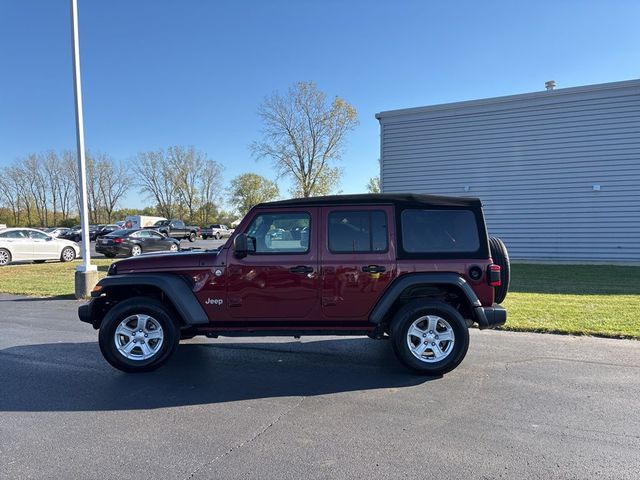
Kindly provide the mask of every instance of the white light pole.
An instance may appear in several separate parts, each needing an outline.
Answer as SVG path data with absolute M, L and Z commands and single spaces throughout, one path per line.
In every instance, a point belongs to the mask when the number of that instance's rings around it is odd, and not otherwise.
M 81 84 L 78 27 L 77 0 L 70 0 L 71 8 L 72 44 L 73 68 L 75 100 L 77 151 L 80 197 L 80 219 L 82 231 L 82 239 L 81 252 L 83 259 L 83 263 L 77 267 L 75 277 L 75 298 L 87 297 L 97 281 L 97 267 L 90 262 L 90 241 L 88 225 L 88 218 L 85 153 L 83 119 Z

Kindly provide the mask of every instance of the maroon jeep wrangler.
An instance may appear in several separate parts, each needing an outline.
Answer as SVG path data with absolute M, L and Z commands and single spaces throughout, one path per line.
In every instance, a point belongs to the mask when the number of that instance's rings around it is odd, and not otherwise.
M 365 335 L 375 339 L 389 338 L 399 360 L 411 369 L 436 376 L 453 370 L 464 358 L 469 344 L 468 327 L 476 322 L 481 330 L 505 324 L 507 312 L 498 305 L 507 294 L 509 278 L 509 257 L 502 241 L 488 237 L 479 199 L 403 194 L 381 194 L 320 197 L 264 203 L 253 207 L 223 247 L 217 250 L 155 255 L 129 259 L 114 263 L 92 292 L 92 300 L 79 308 L 80 319 L 99 329 L 99 346 L 108 363 L 126 372 L 150 371 L 167 362 L 181 340 L 197 336 L 240 336 Z

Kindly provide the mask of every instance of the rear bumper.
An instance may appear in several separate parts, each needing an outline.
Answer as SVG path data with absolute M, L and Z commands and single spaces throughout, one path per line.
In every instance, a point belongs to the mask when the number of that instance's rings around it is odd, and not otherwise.
M 477 321 L 480 329 L 490 329 L 506 324 L 507 313 L 504 308 L 497 304 L 494 304 L 490 307 L 475 307 Z

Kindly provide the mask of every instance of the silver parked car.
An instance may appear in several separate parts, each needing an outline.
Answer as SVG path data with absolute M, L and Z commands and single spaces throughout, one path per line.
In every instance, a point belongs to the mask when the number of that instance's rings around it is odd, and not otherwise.
M 43 262 L 47 260 L 58 260 L 64 262 L 68 262 L 74 260 L 80 253 L 80 247 L 74 242 L 56 238 L 36 229 L 28 228 L 7 228 L 0 231 L 0 266 L 4 266 L 11 262 L 22 261 L 28 261 Z

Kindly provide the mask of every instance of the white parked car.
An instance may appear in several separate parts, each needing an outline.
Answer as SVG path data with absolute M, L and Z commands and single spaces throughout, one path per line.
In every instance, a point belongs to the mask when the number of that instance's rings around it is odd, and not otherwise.
M 55 238 L 39 230 L 28 228 L 7 228 L 0 231 L 0 266 L 4 266 L 11 262 L 22 261 L 28 261 L 43 262 L 46 260 L 59 260 L 63 262 L 68 262 L 73 260 L 80 255 L 80 249 L 78 244 L 72 241 Z

